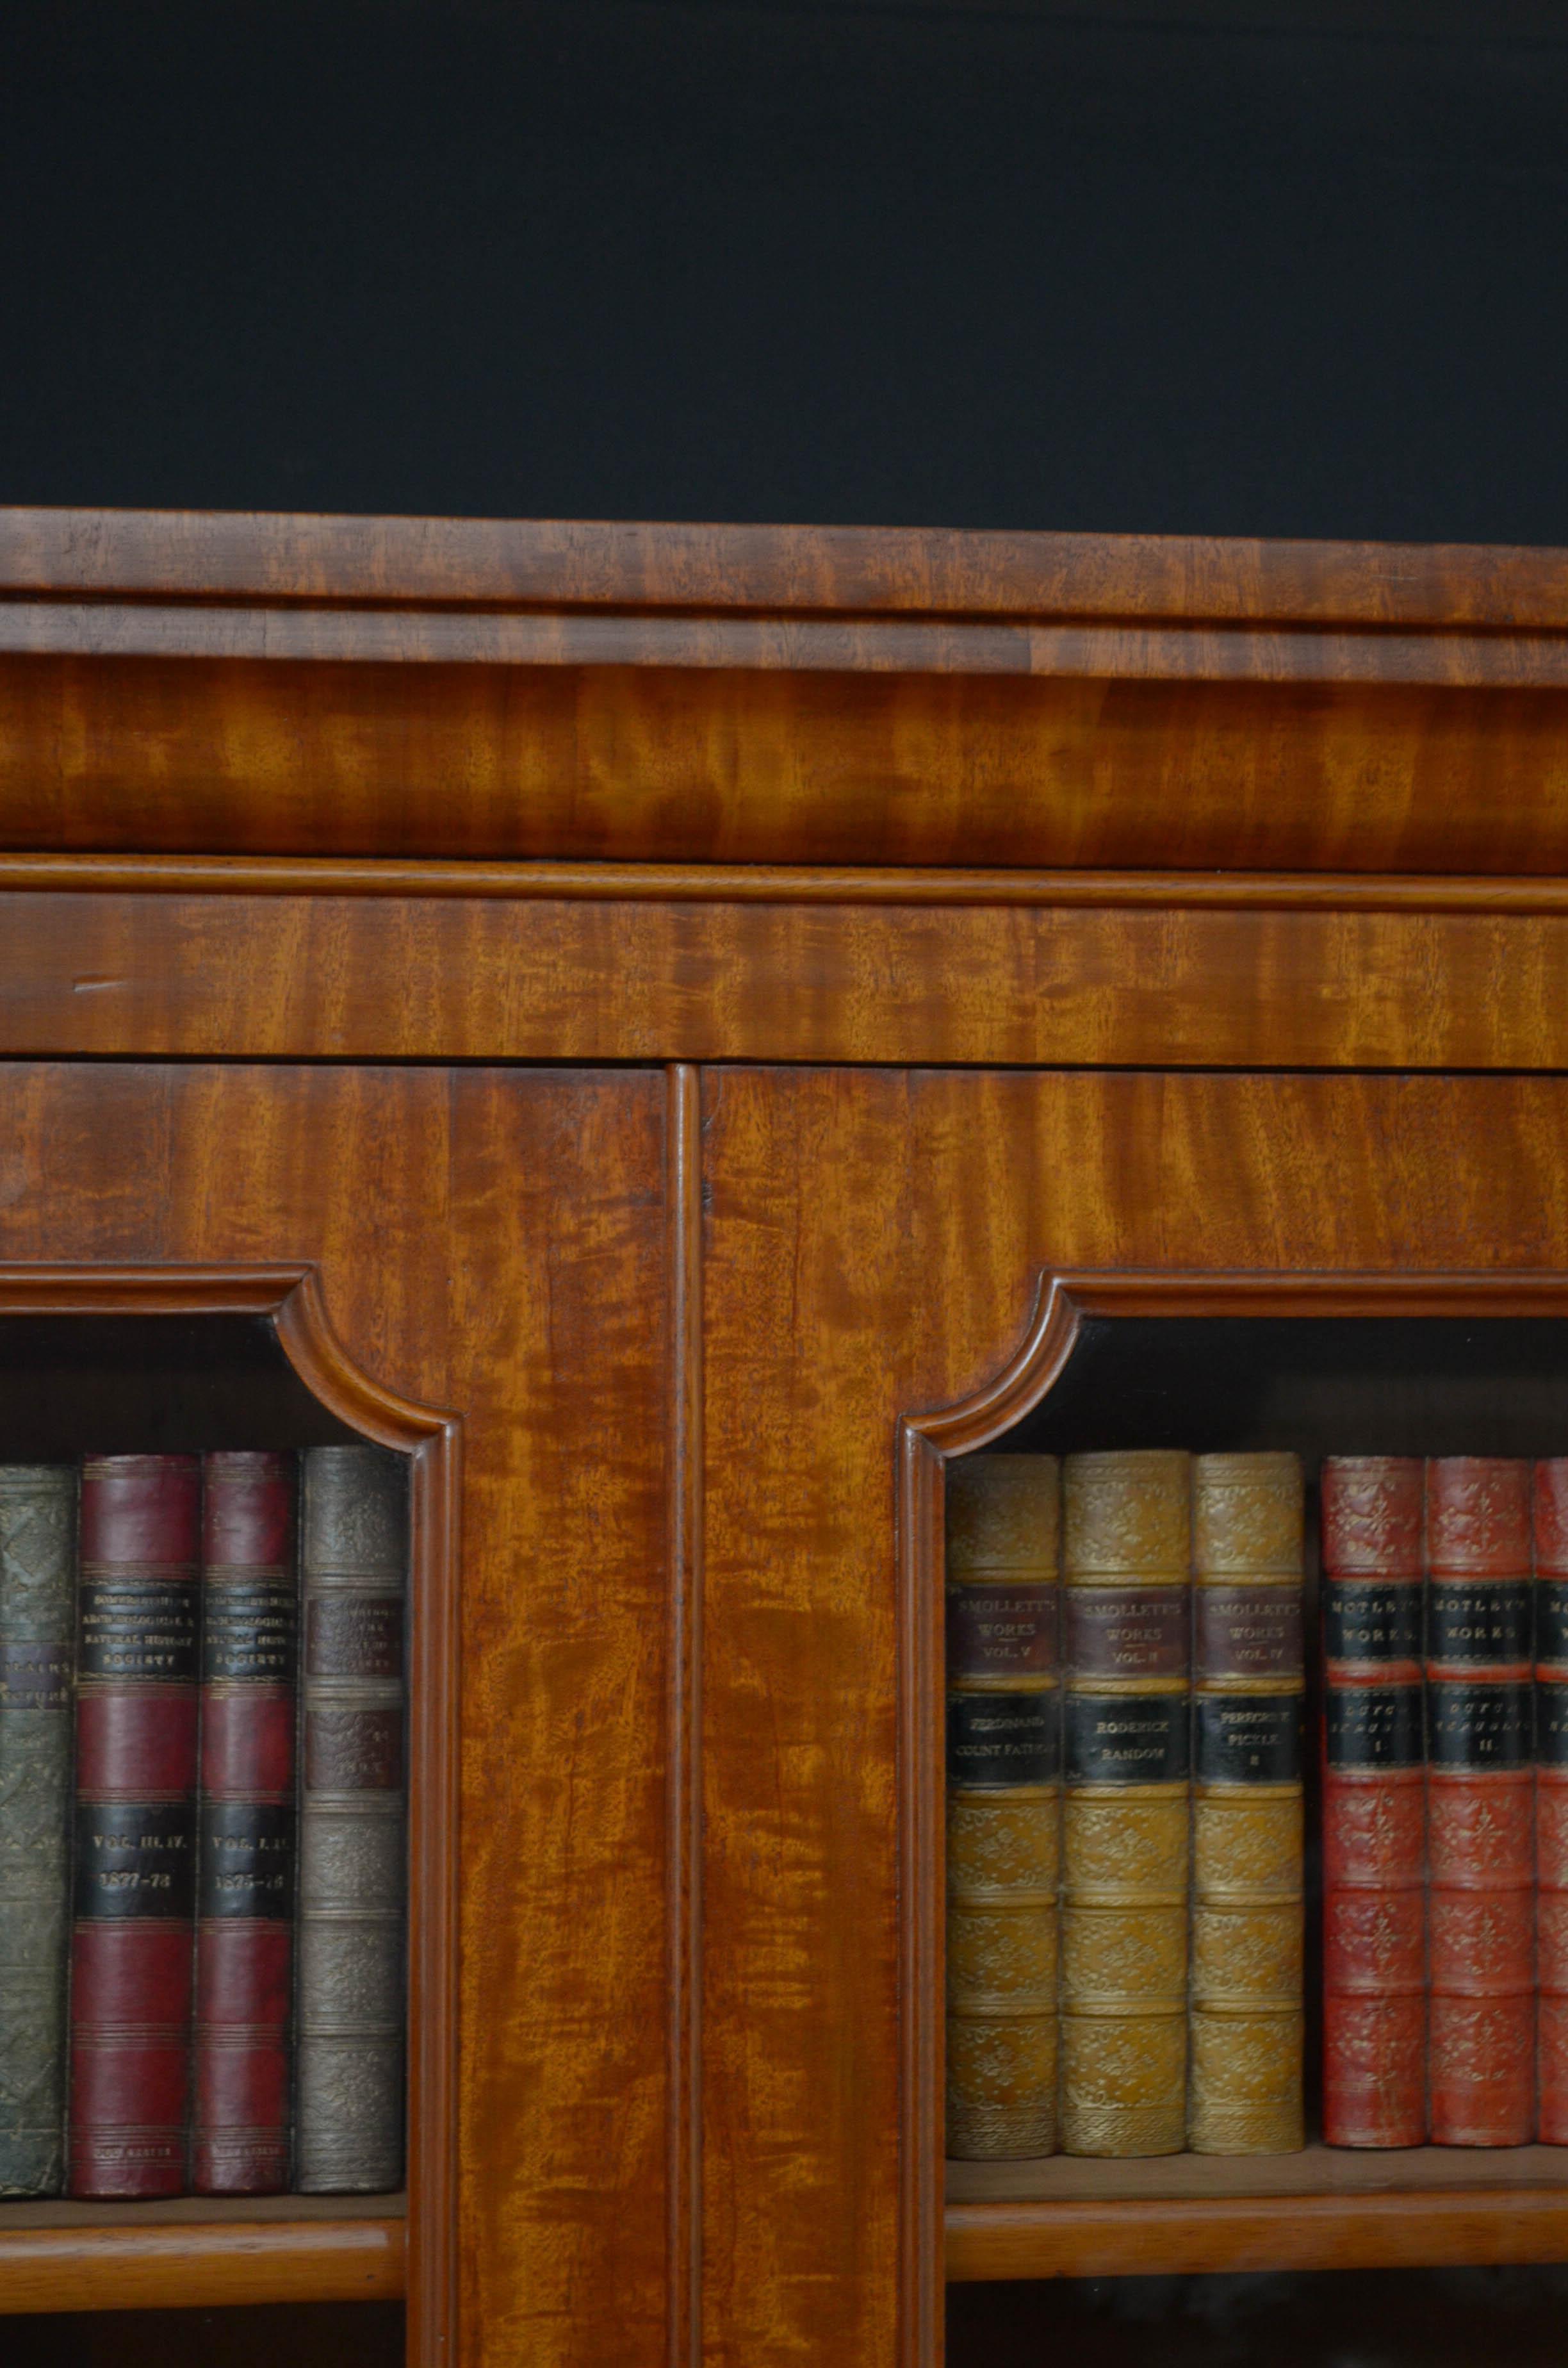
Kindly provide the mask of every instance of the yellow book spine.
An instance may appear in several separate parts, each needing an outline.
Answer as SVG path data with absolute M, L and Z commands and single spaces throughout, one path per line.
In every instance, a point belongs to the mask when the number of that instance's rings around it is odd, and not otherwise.
M 1063 1464 L 1063 1878 L 1062 1923 L 1061 2139 L 1067 2153 L 1141 2157 L 1180 2151 L 1186 2139 L 1187 1897 L 1189 1821 L 1189 1458 L 1174 1451 L 1131 1451 L 1068 1456 Z
M 1302 1474 L 1294 1455 L 1269 1452 L 1199 1456 L 1194 1460 L 1194 1768 L 1189 2147 L 1210 2154 L 1272 2154 L 1298 2150 L 1304 2143 L 1302 2105 L 1303 1884 L 1301 1749 L 1304 1677 L 1302 1634 Z
M 947 2136 L 949 2155 L 963 2159 L 1006 2159 L 1047 2155 L 1056 2147 L 1060 1720 L 1059 1675 L 1059 1470 L 1053 1457 L 999 1455 L 968 1459 L 950 1467 L 946 1489 L 948 1707 Z

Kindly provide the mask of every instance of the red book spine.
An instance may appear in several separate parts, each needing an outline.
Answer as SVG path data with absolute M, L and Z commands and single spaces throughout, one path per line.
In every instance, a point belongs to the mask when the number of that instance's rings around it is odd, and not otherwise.
M 199 2194 L 256 2194 L 283 2192 L 290 2171 L 290 2021 L 293 1973 L 296 1853 L 295 1743 L 298 1594 L 294 1544 L 295 1458 L 286 1453 L 212 1452 L 203 1462 L 200 1776 L 198 1854 L 193 2184 Z
M 1425 1900 L 1426 1801 L 1423 1668 L 1423 1466 L 1416 1458 L 1327 1458 L 1322 1471 L 1324 1679 L 1324 2135 L 1331 2146 L 1398 2148 L 1419 2145 L 1426 2136 L 1426 2041 Z
M 76 1827 L 71 2005 L 69 2192 L 78 2198 L 130 2199 L 176 2196 L 186 2189 L 198 1714 L 197 1665 L 199 1462 L 193 1455 L 91 1457 L 84 1463 L 80 1512 Z
M 1536 2125 L 1532 1691 L 1531 1472 L 1528 1463 L 1508 1458 L 1450 1457 L 1434 1460 L 1427 1467 L 1428 1908 L 1430 1970 L 1429 2086 L 1432 2140 L 1449 2146 L 1499 2146 L 1528 2143 Z
M 1568 1457 L 1540 1462 L 1535 1466 L 1533 1499 L 1536 1583 L 1536 1827 L 1538 2024 L 1538 2137 L 1546 2144 L 1568 2145 Z

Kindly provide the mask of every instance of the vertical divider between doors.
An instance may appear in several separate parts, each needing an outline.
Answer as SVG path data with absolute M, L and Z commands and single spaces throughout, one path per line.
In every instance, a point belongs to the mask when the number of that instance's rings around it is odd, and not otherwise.
M 667 2242 L 669 2368 L 697 2368 L 701 2360 L 702 2134 L 702 1863 L 701 1713 L 703 1564 L 702 1207 L 700 1069 L 691 1063 L 667 1064 L 666 1201 L 669 1234 L 671 1462 L 669 1497 L 670 1594 L 667 1866 L 668 1870 L 669 2131 Z

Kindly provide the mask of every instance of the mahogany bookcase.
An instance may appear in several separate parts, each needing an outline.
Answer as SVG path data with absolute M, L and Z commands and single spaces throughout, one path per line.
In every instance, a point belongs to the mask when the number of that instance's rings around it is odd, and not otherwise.
M 0 2306 L 18 2310 L 406 2296 L 412 2368 L 819 2362 L 835 2368 L 936 2368 L 947 2279 L 1568 2260 L 1568 2159 L 1556 2154 L 1040 2166 L 942 2176 L 937 1589 L 943 1459 L 994 1440 L 1047 1402 L 1084 1322 L 1131 1316 L 1562 1321 L 1568 1302 L 1568 553 L 1005 536 L 13 511 L 0 518 L 0 1318 L 228 1317 L 263 1324 L 325 1414 L 416 1459 L 409 2194 L 380 2203 L 0 2208 Z

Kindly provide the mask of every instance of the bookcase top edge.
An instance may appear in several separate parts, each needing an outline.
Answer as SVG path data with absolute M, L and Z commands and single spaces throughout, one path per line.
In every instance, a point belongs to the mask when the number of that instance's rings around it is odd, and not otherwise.
M 810 616 L 1041 620 L 1514 633 L 1568 632 L 1568 551 L 1554 548 L 863 527 L 539 520 L 0 507 L 0 598 L 226 601 L 286 607 L 316 604 Z

